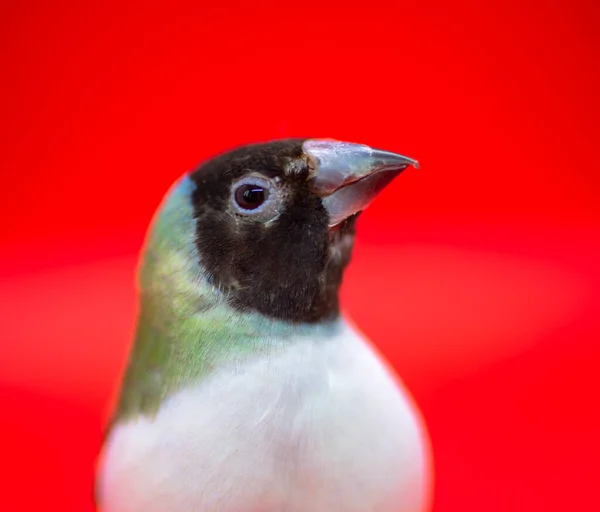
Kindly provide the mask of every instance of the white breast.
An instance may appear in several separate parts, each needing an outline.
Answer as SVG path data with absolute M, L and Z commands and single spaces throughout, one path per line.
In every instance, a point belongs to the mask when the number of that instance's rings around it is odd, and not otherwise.
M 422 512 L 428 508 L 428 453 L 422 425 L 405 394 L 361 337 L 348 327 L 338 338 L 295 343 L 276 354 L 271 354 L 242 367 L 223 369 L 195 387 L 186 389 L 166 400 L 154 419 L 139 419 L 116 427 L 107 442 L 100 469 L 99 487 L 103 512 Z

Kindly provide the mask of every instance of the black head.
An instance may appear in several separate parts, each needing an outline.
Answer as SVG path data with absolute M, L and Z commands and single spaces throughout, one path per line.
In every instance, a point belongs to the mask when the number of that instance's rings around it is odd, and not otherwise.
M 290 321 L 311 323 L 335 319 L 339 314 L 338 294 L 345 268 L 350 261 L 356 219 L 361 209 L 357 197 L 342 197 L 330 204 L 332 192 L 331 182 L 322 178 L 333 173 L 325 169 L 330 163 L 320 147 L 307 151 L 306 139 L 288 139 L 242 147 L 218 156 L 201 165 L 190 177 L 196 186 L 192 199 L 196 223 L 196 242 L 202 265 L 216 286 L 225 291 L 233 308 L 245 311 L 254 310 L 268 317 Z M 347 207 L 344 215 L 339 215 L 339 206 L 343 202 Z M 364 182 L 365 172 L 361 176 L 345 181 Z M 318 181 L 320 165 L 325 170 Z M 333 188 L 343 191 L 342 182 Z M 368 189 L 372 194 L 374 188 L 372 182 Z

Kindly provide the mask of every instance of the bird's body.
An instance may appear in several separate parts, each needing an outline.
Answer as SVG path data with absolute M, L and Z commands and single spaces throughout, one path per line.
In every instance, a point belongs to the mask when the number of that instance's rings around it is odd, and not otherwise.
M 341 197 L 329 190 L 340 176 L 328 171 L 328 154 L 301 141 L 292 140 L 246 147 L 213 160 L 174 185 L 158 213 L 148 239 L 140 271 L 140 307 L 136 338 L 98 468 L 97 501 L 101 512 L 425 512 L 429 505 L 429 455 L 424 426 L 406 390 L 363 336 L 339 312 L 338 291 L 344 269 L 350 259 L 356 216 L 366 195 L 376 192 L 378 185 L 359 180 L 358 196 L 344 188 Z M 324 171 L 318 171 L 329 180 L 314 182 L 313 156 Z M 314 192 L 335 199 L 329 202 Z
M 414 409 L 404 392 L 371 350 L 366 341 L 344 322 L 336 335 L 295 340 L 285 347 L 278 347 L 246 363 L 223 368 L 198 384 L 180 391 L 166 401 L 152 420 L 144 419 L 116 427 L 108 443 L 104 480 L 101 491 L 108 512 L 144 511 L 297 512 L 366 512 L 420 512 L 424 510 L 426 493 L 424 441 Z

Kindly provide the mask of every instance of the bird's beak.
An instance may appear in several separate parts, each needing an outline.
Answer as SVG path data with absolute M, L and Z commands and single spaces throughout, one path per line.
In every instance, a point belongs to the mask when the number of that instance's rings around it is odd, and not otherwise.
M 303 149 L 312 170 L 310 181 L 313 193 L 323 198 L 323 203 L 330 216 L 329 226 L 333 227 L 352 215 L 366 208 L 377 195 L 397 176 L 410 165 L 418 169 L 418 162 L 414 160 L 398 154 L 372 148 L 365 145 L 325 139 L 308 139 L 303 144 Z

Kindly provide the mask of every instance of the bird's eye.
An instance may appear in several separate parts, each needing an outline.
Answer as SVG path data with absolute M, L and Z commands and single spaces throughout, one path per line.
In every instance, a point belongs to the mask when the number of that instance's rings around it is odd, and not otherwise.
M 236 214 L 246 217 L 250 220 L 262 222 L 266 222 L 276 217 L 280 212 L 282 205 L 282 200 L 281 191 L 275 182 L 257 174 L 251 174 L 242 178 L 233 184 L 231 189 L 230 204 Z
M 235 201 L 237 202 L 238 206 L 246 210 L 254 210 L 258 208 L 268 199 L 269 194 L 269 190 L 258 184 L 244 183 L 237 187 L 235 191 Z

